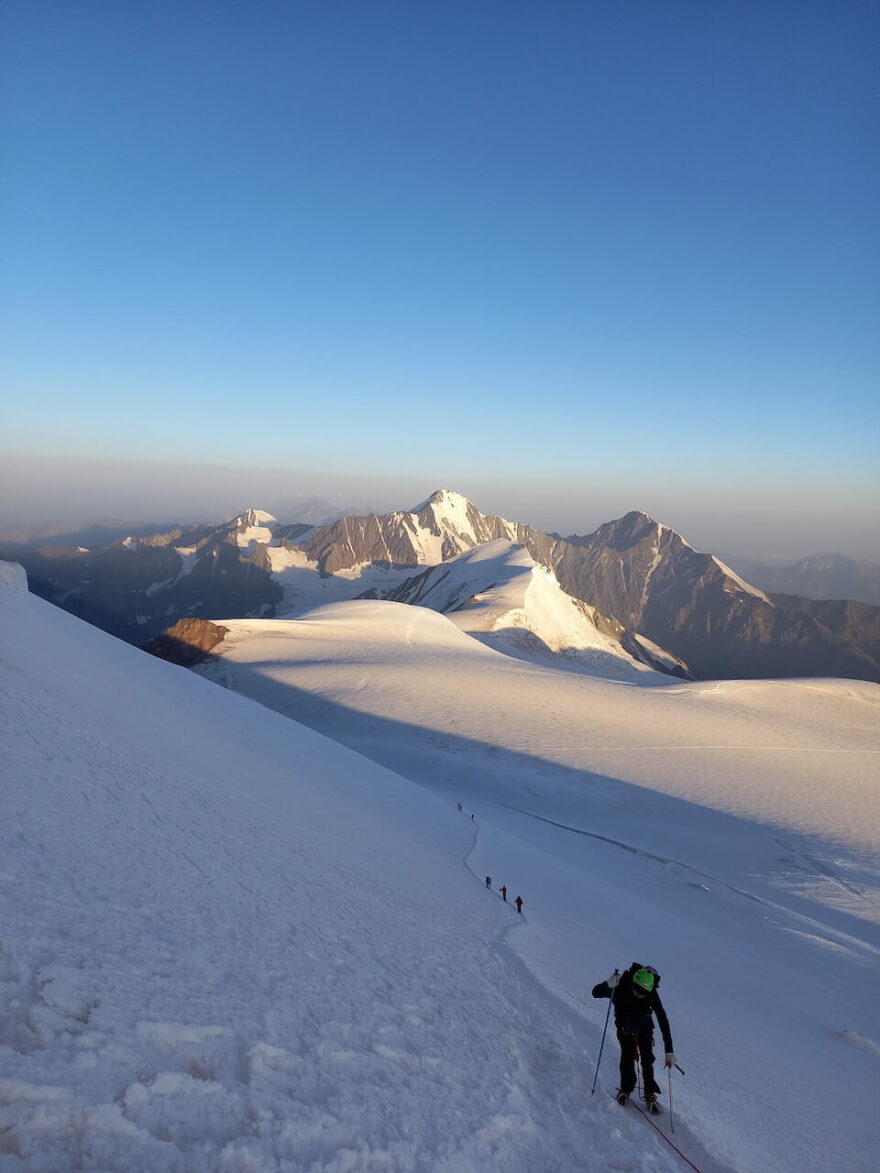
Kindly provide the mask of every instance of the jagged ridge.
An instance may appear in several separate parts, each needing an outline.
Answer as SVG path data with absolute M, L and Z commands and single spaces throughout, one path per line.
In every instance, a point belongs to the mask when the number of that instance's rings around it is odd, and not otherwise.
M 361 595 L 386 597 L 417 569 L 437 565 L 485 543 L 501 539 L 524 546 L 536 563 L 553 571 L 564 591 L 596 610 L 610 630 L 617 625 L 623 647 L 650 660 L 652 643 L 702 678 L 828 675 L 880 680 L 880 608 L 851 604 L 825 605 L 792 596 L 765 593 L 750 585 L 715 556 L 695 550 L 678 533 L 636 510 L 590 534 L 565 538 L 479 511 L 466 497 L 442 488 L 410 511 L 344 517 L 331 525 L 281 524 L 263 511 L 249 508 L 223 526 L 178 528 L 165 534 L 123 539 L 99 552 L 52 548 L 22 554 L 36 592 L 129 641 L 140 643 L 187 615 L 205 619 L 272 614 Z

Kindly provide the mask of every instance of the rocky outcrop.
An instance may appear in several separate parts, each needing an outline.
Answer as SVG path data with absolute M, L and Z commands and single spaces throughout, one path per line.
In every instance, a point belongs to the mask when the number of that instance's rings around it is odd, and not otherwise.
M 227 627 L 196 618 L 183 618 L 161 635 L 143 645 L 143 650 L 157 657 L 185 667 L 190 667 L 207 659 L 212 651 L 221 643 L 229 631 Z

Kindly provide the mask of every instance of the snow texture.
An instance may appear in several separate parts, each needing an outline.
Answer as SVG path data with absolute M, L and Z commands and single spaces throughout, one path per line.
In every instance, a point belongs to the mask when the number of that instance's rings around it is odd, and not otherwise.
M 878 887 L 878 687 L 837 681 L 645 688 L 530 664 L 485 647 L 437 613 L 398 604 L 346 604 L 317 613 L 293 636 L 273 621 L 249 621 L 227 641 L 244 658 L 220 660 L 237 688 L 249 680 L 263 705 L 137 651 L 25 593 L 21 571 L 0 564 L 0 907 L 0 1173 L 74 1170 L 248 1173 L 268 1171 L 677 1171 L 682 1159 L 637 1113 L 614 1103 L 616 1041 L 609 1034 L 596 1095 L 590 1094 L 607 1004 L 590 999 L 591 984 L 636 958 L 658 966 L 683 1076 L 675 1075 L 676 1143 L 703 1173 L 873 1168 L 878 1061 L 876 903 Z M 267 706 L 306 717 L 397 766 L 397 774 Z M 496 896 L 501 881 L 526 900 L 522 917 Z

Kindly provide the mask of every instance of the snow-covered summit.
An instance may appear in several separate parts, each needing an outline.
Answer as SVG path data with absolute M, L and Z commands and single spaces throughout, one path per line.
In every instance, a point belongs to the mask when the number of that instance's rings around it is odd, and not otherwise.
M 481 515 L 474 504 L 464 495 L 449 489 L 439 489 L 434 492 L 424 501 L 413 509 L 412 513 L 417 515 L 430 514 L 457 528 L 468 527 L 474 514 Z
M 236 544 L 244 549 L 255 543 L 267 544 L 273 540 L 273 531 L 272 527 L 278 524 L 277 519 L 268 512 L 253 508 L 248 508 L 229 522 L 227 527 L 234 535 Z
M 239 528 L 244 529 L 252 527 L 259 527 L 277 524 L 277 520 L 273 515 L 266 511 L 255 508 L 248 508 L 227 523 L 230 528 Z
M 444 538 L 442 557 L 447 558 L 464 549 L 501 537 L 516 540 L 516 525 L 500 517 L 482 514 L 473 503 L 463 495 L 447 489 L 436 490 L 412 515 L 418 525 L 426 528 L 433 534 Z
M 450 489 L 440 488 L 431 493 L 426 499 L 414 507 L 410 512 L 417 514 L 429 507 L 440 509 L 446 508 L 451 510 L 464 512 L 473 505 L 464 495 Z

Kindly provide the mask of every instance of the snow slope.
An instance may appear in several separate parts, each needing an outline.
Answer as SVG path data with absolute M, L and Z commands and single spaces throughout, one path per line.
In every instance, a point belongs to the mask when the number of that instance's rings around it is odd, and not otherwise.
M 461 799 L 481 816 L 476 868 L 521 884 L 528 918 L 511 941 L 533 974 L 598 1028 L 602 1012 L 583 992 L 615 965 L 639 958 L 659 967 L 685 1076 L 677 1093 L 694 1142 L 734 1168 L 756 1170 L 868 1169 L 877 1139 L 872 1107 L 880 1074 L 880 948 L 880 687 L 840 680 L 681 683 L 652 687 L 568 672 L 506 656 L 470 637 L 443 615 L 398 603 L 360 601 L 320 608 L 293 621 L 223 621 L 231 630 L 209 672 L 239 692 L 328 734 L 452 800 Z
M 486 643 L 524 658 L 553 661 L 562 656 L 582 669 L 632 679 L 641 674 L 657 675 L 625 652 L 619 641 L 600 629 L 597 610 L 565 593 L 552 572 L 536 564 L 525 547 L 500 539 L 480 545 L 434 567 L 404 584 L 393 598 L 446 613 L 459 630 L 478 637 Z
M 590 1096 L 602 1008 L 553 996 L 524 967 L 509 945 L 529 927 L 473 874 L 484 866 L 481 824 L 412 783 L 268 709 L 137 651 L 28 594 L 20 568 L 0 566 L 0 908 L 0 1173 L 59 1173 L 70 1170 L 182 1173 L 506 1170 L 675 1170 L 679 1160 L 662 1139 L 604 1095 Z M 531 849 L 501 837 L 513 874 L 524 877 Z M 611 952 L 591 956 L 589 981 L 605 972 Z M 724 1166 L 704 1153 L 700 1168 L 719 1171 Z

